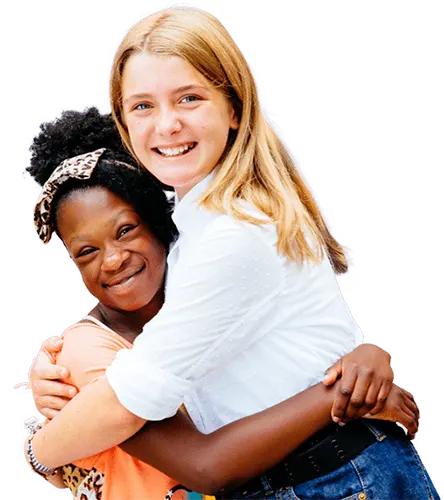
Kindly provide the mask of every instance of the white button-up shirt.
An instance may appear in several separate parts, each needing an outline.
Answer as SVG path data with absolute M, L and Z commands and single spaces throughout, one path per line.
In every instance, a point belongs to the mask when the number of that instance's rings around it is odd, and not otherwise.
M 277 234 L 274 224 L 255 225 L 238 221 L 228 215 L 210 212 L 199 207 L 196 200 L 212 182 L 209 176 L 192 189 L 177 205 L 173 217 L 180 234 L 168 257 L 168 273 L 165 303 L 157 315 L 146 326 L 135 342 L 132 350 L 121 350 L 107 372 L 107 377 L 119 400 L 129 411 L 147 420 L 160 420 L 174 415 L 183 402 L 197 427 L 204 432 L 210 432 L 237 419 L 265 409 L 319 382 L 330 365 L 355 347 L 361 336 L 340 292 L 333 270 L 327 258 L 321 263 L 299 265 L 276 252 Z M 251 214 L 265 220 L 265 216 L 253 207 L 247 207 Z

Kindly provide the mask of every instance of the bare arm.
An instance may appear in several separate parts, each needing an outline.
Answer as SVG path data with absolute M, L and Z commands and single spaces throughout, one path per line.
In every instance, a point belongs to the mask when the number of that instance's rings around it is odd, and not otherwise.
M 126 440 L 143 426 L 145 421 L 126 410 L 119 402 L 104 375 L 106 368 L 113 360 L 117 352 L 128 345 L 120 337 L 109 334 L 106 330 L 90 324 L 78 324 L 65 331 L 63 348 L 57 359 L 60 364 L 68 369 L 70 376 L 64 380 L 82 391 L 66 404 L 62 412 L 60 412 L 36 434 L 33 440 L 33 450 L 38 461 L 49 467 L 57 467 L 92 455 L 108 449 Z M 82 414 L 85 410 L 94 417 L 85 419 Z M 103 432 L 103 422 L 107 422 L 107 432 Z
M 169 475 L 191 489 L 209 494 L 213 494 L 224 489 L 231 489 L 264 472 L 283 459 L 313 434 L 330 423 L 330 413 L 335 394 L 335 388 L 327 389 L 319 384 L 283 402 L 259 413 L 236 421 L 208 435 L 198 433 L 190 421 L 184 414 L 178 414 L 174 418 L 154 423 L 149 423 L 134 436 L 120 446 L 123 450 Z M 410 438 L 414 437 L 418 429 L 419 411 L 411 394 L 394 385 L 390 393 L 383 411 L 371 418 L 400 422 L 407 428 Z
M 132 436 L 145 424 L 145 420 L 133 414 L 120 404 L 115 394 L 107 381 L 106 377 L 102 377 L 87 386 L 47 425 L 34 437 L 34 453 L 38 460 L 43 464 L 49 467 L 56 467 L 94 454 L 124 442 Z M 323 414 L 314 416 L 312 402 L 304 399 L 301 404 L 304 414 L 296 412 L 296 423 L 304 415 L 306 419 L 314 425 L 304 434 L 298 434 L 298 440 L 287 447 L 288 440 L 283 440 L 283 452 L 276 448 L 279 458 L 271 458 L 270 463 L 274 463 L 314 432 L 328 423 L 331 406 L 330 400 L 327 415 Z M 263 455 L 272 457 L 268 444 Z M 258 461 L 256 448 L 254 448 L 255 461 Z M 246 473 L 246 477 L 250 477 L 251 473 L 249 468 Z M 267 461 L 262 470 L 266 470 L 269 466 Z M 295 397 L 305 397 L 305 392 Z M 166 473 L 179 477 L 168 470 Z M 317 418 L 321 419 L 317 427 Z M 265 430 L 270 425 L 265 423 Z M 155 467 L 161 467 L 156 462 Z M 224 456 L 228 456 L 225 450 Z M 320 389 L 326 390 L 324 386 Z
M 132 455 L 164 472 L 194 490 L 210 493 L 245 482 L 249 478 L 260 474 L 283 458 L 308 437 L 331 421 L 329 415 L 337 391 L 318 385 L 274 407 L 252 416 L 237 421 L 209 435 L 200 434 L 184 414 L 178 414 L 173 418 L 159 422 L 148 423 L 140 432 L 122 445 L 123 449 Z M 401 421 L 414 434 L 417 429 L 417 407 L 412 401 L 408 409 L 403 401 L 392 415 L 385 415 L 385 419 L 395 419 Z M 91 344 L 88 350 L 91 360 L 85 359 L 85 350 L 83 345 L 83 360 L 87 366 L 92 364 L 92 359 L 103 357 L 103 345 L 100 352 L 95 352 Z M 92 376 L 100 375 L 111 360 L 111 355 L 101 368 L 83 379 L 76 376 L 81 385 L 90 381 Z M 43 360 L 40 364 L 41 371 L 56 369 L 54 365 L 48 364 L 45 369 Z M 60 361 L 70 365 L 69 359 L 61 357 Z M 378 366 L 381 358 L 374 361 Z M 367 348 L 365 352 L 367 357 L 369 353 Z
M 58 467 L 106 450 L 125 441 L 134 434 L 147 422 L 131 413 L 122 406 L 107 381 L 106 377 L 102 377 L 83 388 L 81 392 L 68 403 L 44 428 L 37 432 L 33 440 L 33 448 L 35 456 L 40 463 L 48 467 Z
M 334 389 L 319 384 L 283 402 L 259 413 L 236 421 L 208 435 L 198 432 L 186 415 L 179 412 L 175 417 L 158 422 L 150 422 L 137 434 L 121 445 L 122 449 L 137 458 L 153 466 L 191 489 L 209 494 L 241 484 L 251 478 L 261 474 L 281 460 L 317 431 L 331 423 L 330 413 L 334 397 Z
M 233 423 L 209 435 L 200 434 L 185 414 L 180 413 L 168 420 L 148 423 L 136 437 L 126 442 L 121 448 L 197 491 L 213 492 L 227 486 L 238 484 L 264 471 L 283 458 L 308 437 L 331 422 L 330 413 L 335 390 L 318 385 L 268 410 Z M 75 331 L 73 336 L 65 339 L 65 348 L 58 360 L 70 369 L 72 376 L 69 381 L 82 388 L 81 395 L 103 380 L 92 382 L 97 376 L 101 376 L 115 354 L 114 346 L 106 344 L 106 338 L 101 338 L 96 328 L 86 327 Z M 54 420 L 34 437 L 34 449 L 39 460 L 46 465 L 43 456 L 36 453 L 53 453 L 51 442 L 44 440 L 47 428 L 55 427 L 74 403 L 78 396 Z M 72 440 L 72 432 L 61 426 L 59 431 Z M 66 441 L 61 441 L 57 447 L 65 454 Z M 121 421 L 115 431 L 120 432 Z M 100 423 L 100 416 L 93 421 Z M 83 434 L 77 440 L 85 439 Z M 35 444 L 40 439 L 40 446 Z M 81 349 L 76 351 L 78 344 Z

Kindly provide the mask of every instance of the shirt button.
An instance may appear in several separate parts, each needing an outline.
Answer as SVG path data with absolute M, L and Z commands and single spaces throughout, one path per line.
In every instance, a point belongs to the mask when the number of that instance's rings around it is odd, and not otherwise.
M 358 499 L 361 500 L 366 500 L 367 498 L 367 497 L 366 493 L 362 493 L 364 492 L 358 494 Z

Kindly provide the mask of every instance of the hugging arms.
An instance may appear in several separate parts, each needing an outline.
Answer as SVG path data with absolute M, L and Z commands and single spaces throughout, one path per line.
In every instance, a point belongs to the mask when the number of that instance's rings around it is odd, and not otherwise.
M 262 473 L 284 458 L 313 434 L 331 422 L 331 413 L 336 412 L 335 417 L 345 421 L 370 413 L 381 412 L 376 418 L 399 421 L 406 427 L 413 438 L 418 428 L 419 413 L 411 395 L 391 383 L 393 376 L 389 363 L 389 355 L 375 346 L 363 344 L 341 359 L 328 372 L 324 383 L 331 385 L 337 376 L 342 377 L 331 387 L 319 384 L 267 410 L 232 423 L 210 434 L 199 433 L 184 412 L 178 412 L 175 417 L 158 422 L 147 423 L 136 435 L 120 445 L 122 449 L 138 459 L 153 466 L 193 490 L 211 494 L 243 483 L 249 479 Z M 52 417 L 64 406 L 69 398 L 70 386 L 57 380 L 70 380 L 77 383 L 78 388 L 91 381 L 82 372 L 88 372 L 86 366 L 67 377 L 67 368 L 53 364 L 53 360 L 61 346 L 61 342 L 51 339 L 44 343 L 31 369 L 30 376 L 37 407 L 42 413 Z M 102 358 L 103 353 L 88 353 L 86 364 L 91 364 L 95 358 Z M 63 351 L 60 360 L 73 367 L 69 353 L 64 357 Z M 112 350 L 108 350 L 107 357 L 111 361 L 113 355 Z M 368 396 L 363 406 L 358 398 Z M 389 391 L 387 402 L 384 395 L 388 387 Z M 379 398 L 371 399 L 374 394 L 380 394 Z M 92 376 L 96 377 L 101 374 L 95 371 Z M 69 352 L 69 344 L 64 347 Z

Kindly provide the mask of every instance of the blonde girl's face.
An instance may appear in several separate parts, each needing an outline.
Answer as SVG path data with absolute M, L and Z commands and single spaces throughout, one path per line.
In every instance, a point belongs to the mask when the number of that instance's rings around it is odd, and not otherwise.
M 133 150 L 144 167 L 163 183 L 174 187 L 180 199 L 216 167 L 225 149 L 230 129 L 238 129 L 238 123 L 233 109 L 229 101 L 222 92 L 211 86 L 207 79 L 181 57 L 158 57 L 144 52 L 130 57 L 124 68 L 122 86 L 123 113 Z

